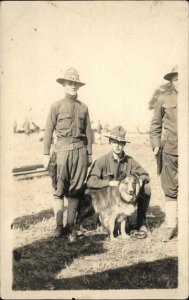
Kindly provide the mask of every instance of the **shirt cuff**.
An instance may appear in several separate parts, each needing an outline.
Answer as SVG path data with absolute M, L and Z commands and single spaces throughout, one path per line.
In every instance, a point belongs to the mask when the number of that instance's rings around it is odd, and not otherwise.
M 43 154 L 46 155 L 50 155 L 50 149 L 48 150 L 44 150 Z
M 150 179 L 148 175 L 141 175 L 140 177 L 143 181 L 145 183 L 149 183 L 150 181 Z
M 87 153 L 88 155 L 92 155 L 92 148 L 91 147 L 87 147 Z

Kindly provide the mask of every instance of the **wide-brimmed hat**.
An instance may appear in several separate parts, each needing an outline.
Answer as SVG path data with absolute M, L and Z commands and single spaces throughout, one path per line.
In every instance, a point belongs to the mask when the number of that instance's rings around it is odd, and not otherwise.
M 79 76 L 79 74 L 76 69 L 72 68 L 70 68 L 66 70 L 63 78 L 58 78 L 56 81 L 61 84 L 62 84 L 66 81 L 76 82 L 77 83 L 81 86 L 85 85 L 85 83 L 81 82 Z
M 121 142 L 131 143 L 125 139 L 126 132 L 124 128 L 121 126 L 117 126 L 115 127 L 111 130 L 110 134 L 106 135 L 103 136 L 116 140 L 117 140 Z
M 170 73 L 166 74 L 164 77 L 165 80 L 171 81 L 173 77 L 173 76 L 178 75 L 178 65 L 175 65 Z

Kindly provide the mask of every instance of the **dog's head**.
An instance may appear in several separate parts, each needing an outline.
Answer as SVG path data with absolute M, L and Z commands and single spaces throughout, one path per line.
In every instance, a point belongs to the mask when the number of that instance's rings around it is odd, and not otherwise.
M 130 175 L 120 180 L 119 187 L 119 191 L 121 195 L 122 200 L 128 203 L 132 203 L 134 204 L 136 202 L 138 194 L 139 194 L 140 186 L 138 177 L 134 175 Z

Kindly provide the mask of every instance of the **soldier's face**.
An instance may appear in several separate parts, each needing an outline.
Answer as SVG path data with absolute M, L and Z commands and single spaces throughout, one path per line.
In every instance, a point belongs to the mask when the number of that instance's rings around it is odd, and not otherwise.
M 178 75 L 175 75 L 172 79 L 172 81 L 171 81 L 175 90 L 178 92 Z
M 66 93 L 73 96 L 76 95 L 79 88 L 79 84 L 75 82 L 69 81 L 65 81 L 63 84 L 65 92 Z
M 112 150 L 115 154 L 120 155 L 123 151 L 124 145 L 125 147 L 125 142 L 118 141 L 113 139 L 110 139 L 110 145 Z

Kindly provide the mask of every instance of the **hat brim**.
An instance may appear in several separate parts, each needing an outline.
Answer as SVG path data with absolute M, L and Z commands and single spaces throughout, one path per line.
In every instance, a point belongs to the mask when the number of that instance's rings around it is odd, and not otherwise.
M 86 84 L 80 81 L 72 80 L 63 78 L 59 78 L 55 80 L 60 84 L 62 84 L 66 81 L 74 82 L 79 84 L 79 86 L 83 86 Z
M 164 77 L 165 80 L 171 81 L 172 77 L 175 77 L 173 76 L 178 75 L 178 72 L 173 72 L 166 74 Z
M 110 135 L 104 135 L 104 137 L 110 138 L 116 140 L 120 142 L 131 143 L 131 142 L 124 139 L 120 138 L 116 136 Z

